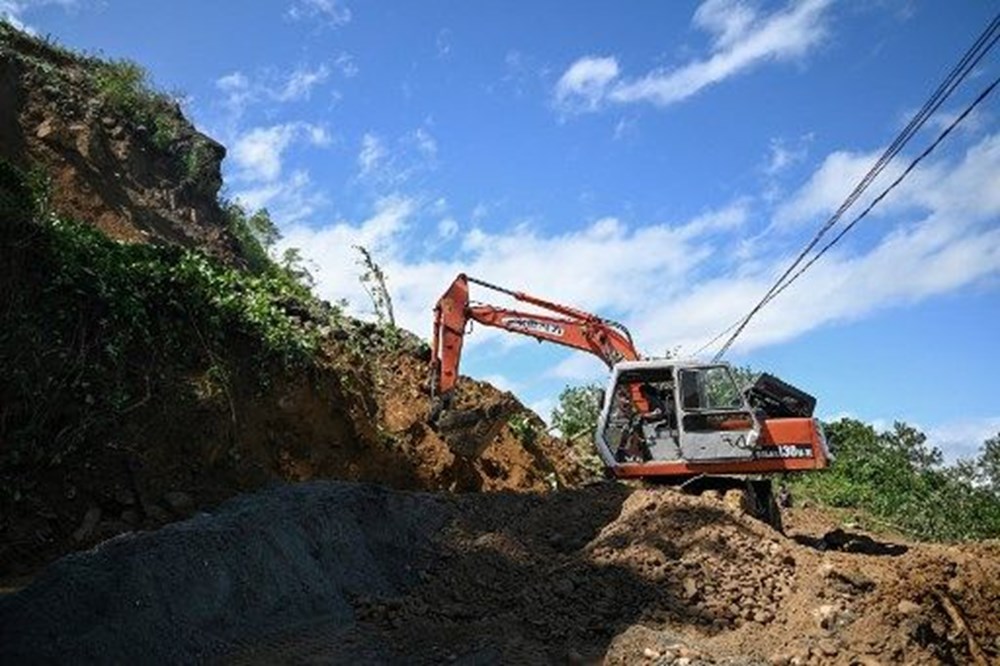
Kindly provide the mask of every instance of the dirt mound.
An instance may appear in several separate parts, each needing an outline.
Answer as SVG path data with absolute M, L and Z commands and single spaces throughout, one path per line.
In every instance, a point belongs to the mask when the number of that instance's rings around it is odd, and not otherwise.
M 400 354 L 386 358 L 376 382 L 378 399 L 386 431 L 395 438 L 400 449 L 417 461 L 416 468 L 423 488 L 463 491 L 541 490 L 578 485 L 587 475 L 566 443 L 547 434 L 546 427 L 539 417 L 521 404 L 511 393 L 500 391 L 490 384 L 463 377 L 457 385 L 454 399 L 455 411 L 476 416 L 465 429 L 445 431 L 428 423 L 432 403 L 429 391 L 429 370 L 426 355 Z
M 231 501 L 216 516 L 201 515 L 158 531 L 117 537 L 86 553 L 72 555 L 56 563 L 25 592 L 0 601 L 0 661 L 11 664 L 39 661 L 125 663 L 193 663 L 232 651 L 253 636 L 320 615 L 334 622 L 350 623 L 353 615 L 350 599 L 363 593 L 398 594 L 407 588 L 413 567 L 427 566 L 429 537 L 443 522 L 445 514 L 432 497 L 391 492 L 377 486 L 330 483 L 288 486 Z
M 203 516 L 152 534 L 117 539 L 92 552 L 65 558 L 29 588 L 0 601 L 0 657 L 87 656 L 84 645 L 97 646 L 107 655 L 208 656 L 229 663 L 286 663 L 362 661 L 388 663 L 657 663 L 666 664 L 841 663 L 987 663 L 1000 657 L 1000 548 L 985 545 L 945 546 L 907 544 L 894 556 L 817 549 L 795 540 L 822 536 L 795 532 L 790 539 L 745 516 L 722 498 L 684 496 L 670 489 L 635 489 L 611 483 L 547 494 L 417 495 L 341 483 L 318 483 L 274 490 L 230 502 L 214 517 Z M 114 576 L 115 584 L 87 583 L 88 577 Z
M 424 388 L 427 370 L 422 358 L 405 351 L 381 354 L 373 363 L 352 365 L 348 350 L 332 346 L 319 366 L 294 373 L 275 367 L 267 373 L 268 385 L 261 385 L 253 355 L 235 352 L 228 384 L 221 387 L 211 376 L 211 368 L 191 367 L 189 375 L 174 374 L 154 388 L 156 400 L 148 400 L 127 415 L 112 439 L 75 452 L 59 464 L 26 469 L 20 477 L 7 477 L 26 490 L 6 507 L 0 522 L 0 577 L 22 576 L 67 552 L 92 546 L 123 532 L 154 528 L 213 506 L 230 497 L 274 482 L 337 479 L 378 482 L 397 488 L 452 491 L 545 490 L 574 484 L 581 472 L 564 444 L 544 434 L 542 423 L 511 396 L 484 384 L 462 381 L 483 405 L 504 402 L 539 423 L 537 436 L 528 440 L 514 433 L 504 413 L 482 423 L 494 431 L 489 445 L 475 459 L 459 455 L 425 421 L 431 400 Z

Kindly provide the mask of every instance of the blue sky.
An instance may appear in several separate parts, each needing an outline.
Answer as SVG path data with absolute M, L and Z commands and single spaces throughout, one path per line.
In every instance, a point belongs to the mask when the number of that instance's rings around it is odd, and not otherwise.
M 311 262 L 321 296 L 348 300 L 353 313 L 370 316 L 352 245 L 367 246 L 386 271 L 401 324 L 428 337 L 433 303 L 458 271 L 618 319 L 630 326 L 641 350 L 653 356 L 678 347 L 688 355 L 751 307 L 925 100 L 998 10 L 998 2 L 849 1 L 559 2 L 360 2 L 333 0 L 228 1 L 0 0 L 0 12 L 66 46 L 142 62 L 158 86 L 177 93 L 199 127 L 228 146 L 226 194 L 252 207 L 267 207 L 285 234 L 283 245 L 298 247 Z M 854 232 L 760 314 L 729 353 L 729 360 L 775 373 L 817 395 L 821 416 L 851 415 L 883 426 L 898 418 L 921 426 L 951 457 L 971 453 L 985 437 L 1000 430 L 1000 356 L 992 351 L 1000 335 L 1000 99 L 990 98 Z M 479 328 L 470 336 L 462 371 L 509 389 L 547 416 L 562 386 L 603 379 L 602 364 L 586 356 Z M 992 52 L 871 189 L 876 193 L 1000 72 L 1000 49 Z

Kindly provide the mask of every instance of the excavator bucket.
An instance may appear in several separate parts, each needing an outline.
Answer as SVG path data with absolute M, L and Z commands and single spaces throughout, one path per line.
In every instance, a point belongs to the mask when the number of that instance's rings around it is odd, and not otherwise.
M 469 459 L 477 458 L 493 443 L 511 416 L 519 410 L 519 406 L 514 400 L 507 400 L 481 407 L 445 410 L 437 417 L 436 428 L 440 436 L 448 445 L 451 451 L 458 456 Z

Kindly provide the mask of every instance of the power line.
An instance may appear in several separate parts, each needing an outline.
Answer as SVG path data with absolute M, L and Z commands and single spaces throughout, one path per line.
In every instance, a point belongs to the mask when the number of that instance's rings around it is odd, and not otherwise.
M 816 256 L 790 278 L 795 270 L 829 230 L 834 226 L 884 169 L 968 75 L 1000 38 L 1000 14 L 998 14 L 953 68 L 927 101 L 879 158 L 845 200 L 748 314 L 704 345 L 698 352 L 710 346 L 732 329 L 736 329 L 712 359 L 719 360 L 742 332 L 753 317 L 771 300 L 818 259 L 825 251 L 842 237 L 872 206 L 856 219 Z M 992 85 L 972 104 L 972 108 L 992 90 Z M 878 201 L 896 186 L 897 181 L 879 196 Z M 944 134 L 945 137 L 958 122 L 954 122 Z M 915 163 L 907 169 L 906 174 L 914 167 Z M 932 150 L 943 137 L 933 144 Z M 959 118 L 964 118 L 970 109 Z M 917 162 L 926 155 L 921 155 Z
M 941 132 L 932 144 L 927 147 L 918 157 L 914 159 L 900 175 L 871 202 L 868 206 L 825 245 L 801 268 L 771 294 L 766 297 L 764 304 L 775 298 L 796 280 L 830 249 L 835 245 L 863 218 L 894 189 L 901 183 L 920 162 L 933 152 L 942 141 L 987 97 L 1000 85 L 1000 76 L 978 94 L 974 101 Z M 693 355 L 696 356 L 711 346 L 725 335 L 736 328 L 744 320 L 740 318 L 699 348 Z
M 980 103 L 1000 85 L 1000 77 L 998 77 L 978 95 L 974 101 L 957 117 L 939 135 L 918 157 L 913 160 L 901 174 L 870 203 L 867 207 L 824 246 L 800 269 L 773 294 L 768 300 L 773 299 L 798 278 L 825 253 L 838 242 L 863 218 L 910 174 L 910 172 L 944 140 L 958 124 L 962 122 L 974 109 Z

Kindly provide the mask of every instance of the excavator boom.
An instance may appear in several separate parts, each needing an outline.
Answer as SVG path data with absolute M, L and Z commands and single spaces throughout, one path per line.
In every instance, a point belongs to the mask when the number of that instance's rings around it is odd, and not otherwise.
M 588 352 L 600 358 L 610 368 L 620 361 L 640 359 L 627 329 L 620 324 L 571 307 L 551 302 L 522 292 L 512 291 L 460 273 L 436 304 L 432 348 L 432 384 L 435 396 L 447 396 L 457 382 L 463 342 L 469 323 L 473 322 Z M 469 296 L 469 283 L 508 295 L 516 300 L 555 313 L 547 314 L 471 303 Z

